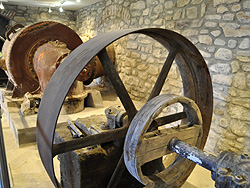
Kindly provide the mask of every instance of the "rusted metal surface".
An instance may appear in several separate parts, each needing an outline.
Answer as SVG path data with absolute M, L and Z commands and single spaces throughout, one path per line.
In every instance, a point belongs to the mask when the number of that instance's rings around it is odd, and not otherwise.
M 62 24 L 49 21 L 45 21 L 47 22 L 42 22 L 29 26 L 22 28 L 17 29 L 16 34 L 10 35 L 11 41 L 6 40 L 3 47 L 3 52 L 6 63 L 8 74 L 9 79 L 13 82 L 15 86 L 19 91 L 19 96 L 23 95 L 27 92 L 33 92 L 39 87 L 39 83 L 34 71 L 33 66 L 33 61 L 34 55 L 38 48 L 49 41 L 59 41 L 64 42 L 69 50 L 73 50 L 82 43 L 80 38 L 73 30 Z
M 62 107 L 61 113 L 64 114 L 70 114 L 79 112 L 83 110 L 84 108 L 84 100 L 88 95 L 88 94 L 85 90 L 85 88 L 82 82 L 76 80 L 71 87 L 69 91 Z
M 34 55 L 33 60 L 33 65 L 30 66 L 34 67 L 35 73 L 36 74 L 32 74 L 33 76 L 37 75 L 36 80 L 38 76 L 38 78 L 42 93 L 44 91 L 51 77 L 57 68 L 61 63 L 61 62 L 70 52 L 70 51 L 65 43 L 58 41 L 51 41 L 44 44 L 38 48 Z
M 153 38 L 159 42 L 165 47 L 170 50 L 177 47 L 178 51 L 175 56 L 176 62 L 182 76 L 184 95 L 189 98 L 195 101 L 201 111 L 203 122 L 203 135 L 199 148 L 203 148 L 206 141 L 210 126 L 212 114 L 213 101 L 213 97 L 211 80 L 207 66 L 204 60 L 199 52 L 192 43 L 182 36 L 174 32 L 164 29 L 150 28 L 148 29 L 133 29 L 116 31 L 101 35 L 94 38 L 81 45 L 70 54 L 58 68 L 46 87 L 39 110 L 37 122 L 37 142 L 39 153 L 45 168 L 49 176 L 56 187 L 61 187 L 55 176 L 53 164 L 53 157 L 57 154 L 92 145 L 106 142 L 125 137 L 129 125 L 137 111 L 110 59 L 105 49 L 106 46 L 120 38 L 129 34 L 139 33 L 147 35 Z M 81 71 L 97 54 L 128 115 L 128 123 L 123 127 L 98 134 L 55 145 L 53 144 L 54 134 L 58 116 L 65 97 L 71 86 Z M 195 165 L 191 165 L 180 178 L 172 182 L 176 187 L 180 187 L 187 178 Z M 153 91 L 151 96 L 157 95 L 162 88 L 161 82 L 157 82 L 157 92 Z M 158 78 L 164 80 L 168 72 L 167 68 L 165 74 Z M 167 60 L 165 64 L 172 63 Z
M 24 95 L 24 93 L 36 91 L 39 87 L 40 82 L 41 90 L 43 91 L 54 68 L 51 67 L 47 77 L 42 76 L 46 80 L 39 79 L 38 81 L 37 72 L 45 72 L 41 69 L 35 70 L 34 66 L 38 66 L 39 61 L 48 62 L 46 70 L 51 64 L 53 59 L 58 58 L 56 61 L 62 61 L 68 54 L 71 51 L 82 43 L 80 38 L 73 30 L 62 24 L 49 21 L 37 23 L 26 27 L 20 24 L 17 24 L 9 29 L 6 34 L 8 40 L 4 43 L 3 52 L 5 59 L 7 73 L 9 78 L 14 84 L 16 88 L 15 96 L 20 97 Z M 106 74 L 98 58 L 96 57 L 82 70 L 77 79 L 87 85 L 91 83 L 96 78 Z M 69 52 L 66 52 L 66 49 L 60 49 L 58 44 L 58 52 L 56 51 L 55 44 L 51 44 L 56 41 L 59 45 L 60 42 L 65 43 L 66 47 Z M 108 47 L 109 55 L 113 63 L 114 63 L 115 56 L 113 47 L 112 45 Z M 46 51 L 44 58 L 41 58 L 43 54 L 42 51 Z M 62 53 L 60 57 L 56 57 Z M 49 58 L 52 54 L 52 59 Z
M 90 84 L 93 80 L 94 79 L 107 74 L 103 67 L 98 57 L 96 56 L 85 66 L 83 70 L 79 75 L 77 78 L 77 80 L 82 81 L 86 85 Z M 108 53 L 110 59 L 113 64 L 115 63 L 115 53 L 113 44 L 110 44 L 106 49 Z M 91 36 L 85 34 L 85 35 L 80 36 L 84 43 L 85 42 L 92 38 Z

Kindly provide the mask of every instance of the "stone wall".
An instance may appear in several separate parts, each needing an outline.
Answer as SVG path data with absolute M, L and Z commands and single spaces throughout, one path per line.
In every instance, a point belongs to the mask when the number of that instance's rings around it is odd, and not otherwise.
M 173 30 L 187 37 L 200 50 L 208 65 L 212 78 L 214 93 L 214 111 L 213 120 L 208 143 L 206 147 L 207 150 L 216 153 L 222 150 L 230 150 L 238 152 L 250 153 L 250 74 L 250 65 L 248 65 L 250 58 L 250 0 L 152 0 L 133 0 L 129 1 L 121 0 L 104 0 L 100 2 L 77 11 L 66 11 L 62 13 L 54 9 L 52 13 L 48 13 L 48 8 L 39 8 L 4 4 L 6 10 L 16 12 L 10 24 L 21 23 L 26 25 L 41 21 L 45 21 L 50 20 L 59 22 L 69 26 L 80 34 L 88 34 L 94 36 L 113 30 L 120 29 L 154 27 L 159 27 Z M 116 64 L 117 70 L 132 98 L 136 100 L 146 100 L 157 78 L 157 76 L 163 64 L 168 53 L 159 43 L 155 42 L 150 38 L 143 35 L 130 35 L 115 42 L 116 58 Z M 169 93 L 182 94 L 182 85 L 181 78 L 176 65 L 174 64 L 167 79 L 163 93 Z
M 250 154 L 250 66 L 248 63 L 250 60 L 250 24 L 250 1 L 230 0 L 162 0 L 141 0 L 137 1 L 113 0 L 105 0 L 80 10 L 77 14 L 77 26 L 79 34 L 87 33 L 94 36 L 116 29 L 155 27 L 167 28 L 175 31 L 185 36 L 192 41 L 202 54 L 208 64 L 212 79 L 214 91 L 214 114 L 208 144 L 207 142 L 206 149 L 211 152 L 216 153 L 222 150 L 229 150 L 241 153 L 242 152 Z M 132 35 L 121 39 L 115 43 L 117 69 L 122 79 L 132 98 L 138 100 L 145 100 L 147 97 L 154 83 L 166 56 L 167 52 L 157 43 L 153 42 L 151 39 L 141 35 Z M 182 83 L 176 66 L 174 66 L 168 78 L 164 92 L 181 94 L 182 90 Z
M 10 25 L 13 25 L 17 23 L 20 23 L 24 25 L 30 25 L 38 22 L 45 21 L 55 21 L 63 24 L 68 26 L 75 31 L 76 27 L 76 12 L 74 11 L 65 11 L 61 13 L 56 9 L 52 9 L 51 13 L 48 12 L 48 8 L 31 7 L 14 5 L 8 3 L 4 3 L 5 11 L 10 11 L 15 13 L 11 20 L 10 21 Z

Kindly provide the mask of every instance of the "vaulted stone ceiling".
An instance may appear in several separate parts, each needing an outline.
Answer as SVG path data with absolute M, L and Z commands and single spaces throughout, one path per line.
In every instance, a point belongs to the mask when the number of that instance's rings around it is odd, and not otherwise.
M 98 0 L 60 0 L 2 0 L 3 4 L 8 3 L 8 4 L 21 5 L 37 7 L 52 7 L 50 8 L 58 7 L 62 6 L 64 10 L 77 10 L 89 5 L 93 4 L 99 1 L 101 0 Z

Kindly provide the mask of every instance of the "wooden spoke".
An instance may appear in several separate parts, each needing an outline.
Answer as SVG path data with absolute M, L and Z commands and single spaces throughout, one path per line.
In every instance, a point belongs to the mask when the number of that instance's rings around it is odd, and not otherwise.
M 137 111 L 128 93 L 113 64 L 109 57 L 107 52 L 105 48 L 98 53 L 98 57 L 100 60 L 112 84 L 126 111 L 128 115 L 129 119 L 130 122 L 134 116 L 137 112 Z
M 166 116 L 155 119 L 154 122 L 158 125 L 156 126 L 161 126 L 167 124 L 183 119 L 187 118 L 187 116 L 185 112 L 178 112 L 180 113 L 173 114 Z
M 158 77 L 156 82 L 148 99 L 149 100 L 156 96 L 160 94 L 161 91 L 166 79 L 172 65 L 177 53 L 178 53 L 178 49 L 176 47 L 172 47 L 170 51 L 166 60 Z
M 151 133 L 146 133 L 143 137 L 139 143 L 138 147 L 138 151 L 136 154 L 136 156 L 140 165 L 142 165 L 146 163 L 154 160 L 164 156 L 165 155 L 171 153 L 168 149 L 168 143 L 174 138 L 178 138 L 186 142 L 193 142 L 201 132 L 201 125 L 196 125 L 191 127 L 177 128 L 172 128 L 164 129 L 160 131 L 155 131 L 154 137 Z

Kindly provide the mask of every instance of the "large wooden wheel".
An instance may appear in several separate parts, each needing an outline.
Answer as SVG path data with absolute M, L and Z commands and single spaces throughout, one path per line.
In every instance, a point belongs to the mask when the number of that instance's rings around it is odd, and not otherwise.
M 162 44 L 169 52 L 166 60 L 155 84 L 150 95 L 149 100 L 159 95 L 161 91 L 173 62 L 175 60 L 179 69 L 182 78 L 183 86 L 184 96 L 195 101 L 200 110 L 203 121 L 203 134 L 199 148 L 203 148 L 209 131 L 212 115 L 213 97 L 211 80 L 208 69 L 204 60 L 195 46 L 184 37 L 172 31 L 156 28 L 150 28 L 148 29 L 133 29 L 110 32 L 91 39 L 74 50 L 64 61 L 58 68 L 52 77 L 45 90 L 39 109 L 37 123 L 37 142 L 39 153 L 45 168 L 49 176 L 56 187 L 61 187 L 55 176 L 53 164 L 53 157 L 59 154 L 95 144 L 99 144 L 111 141 L 125 137 L 130 124 L 137 112 L 136 108 L 121 80 L 105 49 L 109 44 L 126 35 L 135 33 L 144 34 L 151 37 Z M 118 96 L 128 115 L 128 121 L 125 126 L 99 134 L 85 137 L 59 144 L 53 144 L 55 128 L 62 104 L 71 86 L 81 71 L 97 54 Z M 121 158 L 108 187 L 114 187 L 115 183 L 113 183 L 117 173 L 121 171 L 123 159 Z M 179 183 L 184 181 L 192 171 L 193 166 L 190 166 L 184 174 Z M 186 118 L 181 112 L 175 118 L 176 120 Z

